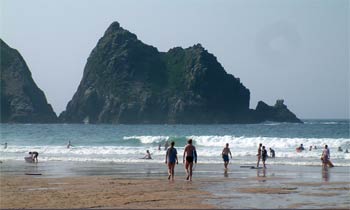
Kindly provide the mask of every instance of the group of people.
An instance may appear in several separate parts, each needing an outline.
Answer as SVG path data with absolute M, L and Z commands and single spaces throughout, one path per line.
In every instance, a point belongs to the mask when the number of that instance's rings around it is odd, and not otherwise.
M 262 160 L 263 166 L 263 168 L 266 168 L 266 164 L 265 163 L 268 156 L 267 154 L 267 150 L 264 148 L 266 147 L 261 144 L 263 143 L 260 143 L 258 148 L 257 161 L 257 167 L 256 165 L 257 169 L 259 166 L 260 160 Z
M 343 152 L 343 150 L 339 145 L 338 150 L 338 152 Z M 348 149 L 346 149 L 344 153 L 349 153 Z
M 194 140 L 190 139 L 187 142 L 187 144 L 184 149 L 183 158 L 183 163 L 185 164 L 186 176 L 186 180 L 192 181 L 193 167 L 193 163 L 197 163 L 197 152 L 195 146 L 193 146 L 193 141 Z M 167 150 L 165 158 L 165 163 L 167 164 L 168 168 L 168 180 L 174 180 L 174 174 L 175 164 L 178 164 L 177 150 L 174 146 L 176 142 L 172 141 L 169 148 Z
M 39 153 L 36 151 L 31 151 L 28 154 L 30 155 L 25 157 L 24 158 L 26 162 L 34 163 L 38 163 L 38 159 Z M 71 141 L 69 141 L 66 147 L 68 148 L 66 149 L 70 149 L 73 145 L 72 146 Z M 6 145 L 7 148 L 7 143 L 5 143 Z
M 193 163 L 197 163 L 197 152 L 195 146 L 193 146 L 193 140 L 189 139 L 184 149 L 183 158 L 183 163 L 185 164 L 186 176 L 186 180 L 192 180 L 193 168 Z M 174 180 L 174 172 L 175 166 L 178 162 L 177 151 L 175 147 L 175 143 L 173 140 L 170 144 L 170 148 L 167 140 L 164 145 L 166 151 L 165 162 L 168 167 L 168 179 Z M 261 160 L 263 164 L 263 168 L 266 168 L 266 161 L 268 157 L 267 151 L 265 147 L 260 143 L 258 147 L 257 158 L 257 162 L 256 166 L 258 169 Z M 335 167 L 330 160 L 330 152 L 327 144 L 322 152 L 321 159 L 323 167 Z M 232 155 L 229 146 L 228 142 L 221 153 L 224 163 L 224 167 L 226 171 L 230 160 L 230 157 L 232 160 Z M 35 151 L 29 152 L 29 156 L 25 158 L 27 162 L 33 162 L 37 163 L 38 159 L 39 153 Z M 141 159 L 152 159 L 151 154 L 148 149 L 145 156 Z M 275 157 L 275 151 L 270 147 L 270 157 L 273 158 Z M 302 143 L 296 150 L 299 152 L 305 150 Z M 67 145 L 68 150 L 72 145 L 70 140 Z M 343 151 L 340 146 L 337 151 Z M 7 148 L 7 143 L 5 143 L 5 148 Z M 161 147 L 161 144 L 159 144 L 159 151 Z M 317 149 L 316 145 L 313 149 Z M 309 151 L 312 147 L 311 145 Z

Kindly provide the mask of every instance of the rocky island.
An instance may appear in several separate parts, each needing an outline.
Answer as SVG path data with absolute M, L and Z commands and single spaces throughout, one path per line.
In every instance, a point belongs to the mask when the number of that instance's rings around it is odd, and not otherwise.
M 127 124 L 146 123 L 255 123 L 266 121 L 291 122 L 302 122 L 280 101 L 274 106 L 270 106 L 260 101 L 255 111 L 249 108 L 250 92 L 236 77 L 227 73 L 214 55 L 210 53 L 199 44 L 185 49 L 178 47 L 171 49 L 167 52 L 160 52 L 154 47 L 146 44 L 139 40 L 136 35 L 120 27 L 119 22 L 114 22 L 108 28 L 91 53 L 87 61 L 82 79 L 76 92 L 64 111 L 59 116 L 60 121 L 67 123 L 123 123 Z
M 0 38 L 0 58 L 1 66 L 0 64 L 1 76 L 1 110 L 0 123 L 52 123 L 57 122 L 57 117 L 52 108 L 48 103 L 44 94 L 37 86 L 33 80 L 29 69 L 23 58 L 18 51 L 10 47 Z

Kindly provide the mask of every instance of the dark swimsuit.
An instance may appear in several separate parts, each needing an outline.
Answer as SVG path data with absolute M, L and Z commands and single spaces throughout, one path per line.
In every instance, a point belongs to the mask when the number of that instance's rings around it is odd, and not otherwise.
M 222 156 L 224 161 L 227 162 L 229 162 L 229 156 L 224 154 Z
M 35 156 L 32 158 L 37 158 L 39 154 L 38 152 L 33 152 L 31 153 Z
M 186 159 L 187 162 L 192 163 L 193 161 L 193 157 L 191 156 L 187 156 Z

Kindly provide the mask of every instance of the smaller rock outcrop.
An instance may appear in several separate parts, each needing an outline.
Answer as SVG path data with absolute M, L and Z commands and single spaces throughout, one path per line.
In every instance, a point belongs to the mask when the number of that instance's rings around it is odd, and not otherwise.
M 280 99 L 279 98 L 274 106 L 270 106 L 263 102 L 264 101 L 259 101 L 255 110 L 255 117 L 258 122 L 268 121 L 281 122 L 302 123 L 304 123 L 299 119 L 297 118 L 295 114 L 290 111 L 284 103 L 284 100 Z
M 57 117 L 50 104 L 48 104 L 44 93 L 37 86 L 33 80 L 29 68 L 18 51 L 8 46 L 4 41 L 0 39 L 0 50 L 1 90 L 0 88 L 1 96 L 1 110 L 0 123 L 52 123 L 57 122 Z

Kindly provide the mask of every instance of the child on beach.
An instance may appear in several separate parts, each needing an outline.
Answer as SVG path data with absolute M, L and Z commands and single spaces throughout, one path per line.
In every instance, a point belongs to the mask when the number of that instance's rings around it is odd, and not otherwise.
M 224 166 L 226 170 L 227 168 L 227 167 L 229 163 L 229 153 L 230 155 L 232 160 L 232 154 L 230 150 L 229 145 L 230 144 L 226 143 L 226 147 L 223 149 L 222 153 L 222 157 L 224 161 Z
M 188 143 L 185 147 L 183 155 L 183 164 L 184 162 L 187 176 L 186 180 L 188 180 L 192 181 L 193 162 L 197 163 L 197 154 L 196 149 L 192 144 L 192 139 L 190 139 L 189 138 Z M 186 159 L 186 163 L 185 163 L 185 159 Z
M 172 179 L 173 182 L 174 180 L 174 173 L 175 163 L 178 164 L 177 150 L 174 147 L 175 143 L 173 140 L 171 143 L 171 147 L 169 148 L 168 149 L 166 153 L 165 162 L 168 166 L 168 180 Z

